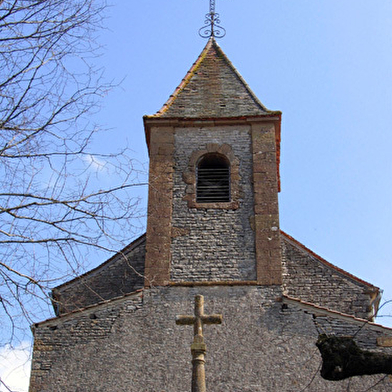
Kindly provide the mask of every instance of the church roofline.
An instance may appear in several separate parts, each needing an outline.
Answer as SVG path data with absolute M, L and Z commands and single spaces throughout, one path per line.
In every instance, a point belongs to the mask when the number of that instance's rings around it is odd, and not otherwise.
M 281 234 L 288 240 L 293 244 L 300 248 L 314 257 L 323 264 L 328 267 L 342 274 L 347 277 L 372 289 L 371 292 L 378 293 L 380 292 L 380 288 L 371 284 L 340 268 L 329 262 L 310 249 L 294 238 L 282 230 L 281 229 Z M 96 272 L 105 267 L 113 261 L 122 253 L 127 253 L 131 251 L 139 245 L 145 240 L 146 233 L 144 233 L 137 238 L 128 245 L 118 252 L 117 252 L 107 260 L 93 269 L 62 284 L 53 288 L 52 291 L 63 288 L 72 284 L 87 276 L 91 275 Z M 223 282 L 228 285 L 232 285 L 237 284 L 232 282 Z M 197 285 L 197 282 L 190 282 L 189 284 L 193 285 Z M 252 285 L 256 282 L 250 282 L 246 284 Z M 242 282 L 238 282 L 239 285 Z M 178 285 L 182 285 L 179 282 Z M 210 282 L 213 284 L 215 282 Z
M 348 272 L 344 270 L 329 262 L 308 248 L 297 240 L 292 237 L 288 234 L 281 230 L 281 234 L 294 244 L 301 248 L 313 256 L 319 261 L 323 264 L 329 267 L 351 279 L 368 287 L 375 290 L 370 290 L 373 292 L 379 293 L 381 289 L 377 287 L 368 282 L 363 280 Z
M 351 315 L 333 310 L 293 297 L 283 294 L 280 300 L 278 297 L 277 300 L 287 304 L 292 304 L 300 306 L 301 308 L 310 312 L 316 315 L 325 315 L 337 318 L 343 319 L 349 322 L 353 322 L 379 330 L 392 332 L 392 328 L 387 327 L 377 323 Z M 122 296 L 99 302 L 99 303 L 90 305 L 83 308 L 77 309 L 67 313 L 62 314 L 58 316 L 47 319 L 38 323 L 34 323 L 31 327 L 32 330 L 53 323 L 57 324 L 58 323 L 66 320 L 75 315 L 87 312 L 86 314 L 93 312 L 98 308 L 115 304 L 116 302 L 120 302 L 132 296 L 143 298 L 144 291 L 148 290 L 150 289 L 143 288 L 130 293 L 128 293 Z M 227 285 L 234 285 L 233 282 L 227 282 Z M 241 284 L 248 287 L 250 284 Z M 196 287 L 198 282 L 193 282 Z M 215 283 L 218 285 L 219 281 Z M 179 284 L 175 286 L 182 286 Z
M 31 325 L 31 329 L 37 328 L 49 323 L 53 322 L 57 322 L 65 320 L 74 315 L 84 312 L 93 312 L 96 308 L 122 301 L 127 298 L 133 296 L 138 296 L 138 294 L 141 298 L 145 289 L 141 288 L 130 293 L 125 294 L 121 296 L 113 298 L 106 300 L 77 309 L 67 312 L 45 320 Z
M 392 328 L 384 326 L 381 324 L 375 323 L 371 321 L 353 316 L 345 313 L 340 312 L 324 307 L 293 297 L 283 294 L 282 299 L 282 303 L 289 303 L 301 306 L 301 308 L 305 309 L 311 313 L 315 314 L 315 316 L 320 315 L 324 315 L 333 317 L 343 319 L 347 321 L 353 322 L 376 329 L 384 331 L 392 332 Z
M 81 279 L 85 277 L 93 274 L 101 269 L 105 267 L 117 258 L 121 254 L 126 254 L 128 253 L 138 246 L 144 241 L 146 237 L 146 233 L 144 233 L 129 244 L 119 251 L 118 251 L 112 256 L 108 259 L 94 268 L 82 274 L 53 288 L 52 289 L 52 294 L 56 290 L 61 289 L 72 284 L 77 282 Z
M 283 231 L 281 230 L 280 232 L 284 238 L 294 245 L 312 256 L 324 265 L 364 286 L 368 287 L 370 294 L 375 294 L 374 298 L 375 302 L 379 296 L 380 292 L 379 288 L 361 279 L 338 267 L 329 262 Z M 105 267 L 113 261 L 122 253 L 128 253 L 141 244 L 145 239 L 146 234 L 144 233 L 123 249 L 95 268 L 77 277 L 54 288 L 53 291 L 63 288 L 77 282 L 81 279 L 94 273 Z M 225 281 L 223 282 L 171 282 L 168 286 L 182 286 L 186 287 L 199 286 L 256 286 L 259 284 L 255 281 Z M 70 314 L 72 314 L 116 301 L 141 292 L 144 289 L 140 289 L 130 293 L 94 304 L 88 306 L 83 308 L 74 310 L 44 321 L 35 325 L 41 325 L 41 324 L 52 320 L 56 320 Z M 284 296 L 287 298 L 299 302 L 308 306 L 312 306 L 316 309 L 322 309 L 329 312 L 349 317 L 353 319 L 362 320 L 355 317 L 326 308 L 289 296 Z
M 255 121 L 269 121 L 271 118 L 277 120 L 281 118 L 282 112 L 280 111 L 270 111 L 265 114 L 251 115 L 231 116 L 221 117 L 223 116 L 205 117 L 188 117 L 184 116 L 172 117 L 158 117 L 155 115 L 144 115 L 143 118 L 145 120 L 154 121 L 155 120 L 158 125 L 163 122 L 178 121 L 209 121 L 207 120 L 220 121 L 245 120 L 250 122 Z

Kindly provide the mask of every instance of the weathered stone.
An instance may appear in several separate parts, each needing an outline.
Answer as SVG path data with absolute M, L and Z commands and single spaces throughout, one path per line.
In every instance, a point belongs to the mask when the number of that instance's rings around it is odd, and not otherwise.
M 54 300 L 55 307 L 58 314 L 65 313 L 120 296 L 126 293 L 130 293 L 142 288 L 144 283 L 145 241 L 145 235 L 143 235 L 106 262 L 90 272 L 85 276 L 80 277 L 54 289 L 52 293 Z
M 326 329 L 340 336 L 355 335 L 360 348 L 369 349 L 365 342 L 375 342 L 378 337 L 388 334 L 387 328 L 365 326 L 360 322 L 354 323 L 348 318 L 338 320 L 332 317 L 317 317 L 309 310 L 285 301 L 277 301 L 281 296 L 280 286 L 262 287 L 258 286 L 164 287 L 151 289 L 94 307 L 97 324 L 92 324 L 88 311 L 75 313 L 41 323 L 34 327 L 35 339 L 45 346 L 53 346 L 52 350 L 34 352 L 33 362 L 39 369 L 33 368 L 30 392 L 90 392 L 119 391 L 140 392 L 163 391 L 180 392 L 189 390 L 191 375 L 189 360 L 189 344 L 192 340 L 193 330 L 174 325 L 177 314 L 190 314 L 196 293 L 206 297 L 206 313 L 223 312 L 223 322 L 222 326 L 208 325 L 205 332 L 208 339 L 208 353 L 206 371 L 206 383 L 217 392 L 251 391 L 255 392 L 276 391 L 285 392 L 300 391 L 304 389 L 320 392 L 339 392 L 343 390 L 363 391 L 372 386 L 372 392 L 390 390 L 391 383 L 388 379 L 380 381 L 380 376 L 356 377 L 349 381 L 330 382 L 322 379 L 319 373 L 320 357 L 315 346 L 319 334 Z M 55 331 L 49 326 L 58 326 Z
M 172 169 L 174 166 L 173 156 L 174 152 L 174 129 L 168 127 L 152 128 L 150 144 L 155 145 L 165 142 L 165 150 L 159 150 L 164 154 L 158 154 L 150 157 L 150 175 L 147 226 L 146 256 L 145 263 L 145 285 L 149 285 L 153 283 L 157 285 L 167 284 L 170 266 L 171 255 L 170 251 L 172 215 L 173 179 Z M 159 228 L 159 232 L 155 231 Z
M 171 280 L 176 281 L 192 281 L 255 280 L 254 234 L 249 222 L 249 218 L 253 213 L 253 200 L 251 179 L 252 171 L 251 141 L 249 133 L 249 126 L 223 126 L 211 128 L 177 128 L 175 134 L 175 165 L 173 203 L 173 216 L 172 225 L 190 229 L 187 237 L 179 237 L 173 238 L 172 243 Z M 192 167 L 202 155 L 208 152 L 221 152 L 227 151 L 227 157 L 231 163 L 231 175 L 232 183 L 238 183 L 238 187 L 232 190 L 232 199 L 239 202 L 194 204 L 188 193 L 190 188 L 189 183 L 195 184 L 194 173 L 194 166 L 191 172 Z M 183 181 L 184 172 L 192 173 L 192 181 L 186 174 L 187 182 Z M 240 186 L 245 191 L 240 195 L 238 191 Z M 234 157 L 238 162 L 237 167 Z
M 194 325 L 194 339 L 191 346 L 192 360 L 192 392 L 206 392 L 205 373 L 204 365 L 205 363 L 206 346 L 204 342 L 203 329 L 203 324 L 222 324 L 222 315 L 218 314 L 210 315 L 204 315 L 204 297 L 201 295 L 195 295 L 195 307 L 194 316 L 188 316 L 178 315 L 176 318 L 176 325 Z
M 189 235 L 190 231 L 188 228 L 174 227 L 172 227 L 172 237 L 177 237 L 187 235 Z
M 368 308 L 371 302 L 371 296 L 370 285 L 340 270 L 308 250 L 303 246 L 290 237 L 285 234 L 281 235 L 283 278 L 283 288 L 288 295 L 340 312 L 351 314 L 364 319 L 368 319 Z M 355 298 L 359 301 L 356 306 L 354 303 Z M 373 290 L 378 290 L 373 286 Z
M 219 328 L 207 327 L 210 345 L 207 380 L 216 392 L 314 391 L 328 392 L 368 390 L 377 391 L 391 390 L 389 380 L 372 377 L 329 383 L 318 375 L 320 358 L 314 350 L 318 335 L 354 336 L 360 349 L 391 353 L 392 330 L 368 323 L 377 304 L 379 292 L 377 288 L 335 267 L 280 231 L 278 204 L 280 133 L 280 114 L 268 111 L 251 92 L 213 40 L 211 41 L 167 104 L 155 116 L 145 117 L 146 135 L 150 150 L 150 172 L 147 233 L 104 264 L 84 275 L 53 290 L 56 312 L 62 316 L 33 326 L 35 341 L 30 392 L 83 392 L 120 391 L 135 392 L 166 391 L 177 392 L 188 390 L 189 370 L 186 341 L 192 336 L 184 329 L 175 330 L 174 315 L 188 311 L 195 295 L 207 295 L 210 311 L 224 310 L 224 324 Z M 208 153 L 224 154 L 230 164 L 230 202 L 197 203 L 195 193 L 197 165 L 201 157 Z M 193 357 L 194 379 L 204 380 L 205 343 L 198 324 L 191 351 Z M 205 391 L 201 381 L 194 391 Z M 212 321 L 199 310 L 204 322 Z M 186 320 L 196 322 L 194 316 L 185 316 Z
M 215 41 L 209 41 L 202 53 L 184 79 L 184 80 L 164 106 L 154 117 L 167 118 L 185 117 L 190 118 L 205 118 L 228 117 L 264 115 L 271 112 L 261 104 L 247 86 L 237 72 Z
M 377 345 L 381 347 L 392 347 L 392 337 L 381 337 L 377 338 Z

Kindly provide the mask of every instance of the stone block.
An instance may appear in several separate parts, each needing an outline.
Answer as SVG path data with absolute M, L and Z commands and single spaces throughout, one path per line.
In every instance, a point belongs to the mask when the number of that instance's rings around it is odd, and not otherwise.
M 221 145 L 220 145 L 218 149 L 218 153 L 219 152 L 222 154 L 226 155 L 230 153 L 231 151 L 232 153 L 232 148 L 229 144 L 225 143 Z
M 209 152 L 215 152 L 219 151 L 219 150 L 221 146 L 219 144 L 215 143 L 208 143 L 206 146 L 206 150 Z
M 174 128 L 170 127 L 154 127 L 151 129 L 150 140 L 150 148 L 154 145 L 159 145 L 163 143 L 170 144 L 174 145 Z
M 392 336 L 386 336 L 384 337 L 378 337 L 377 340 L 377 345 L 380 347 L 392 347 Z

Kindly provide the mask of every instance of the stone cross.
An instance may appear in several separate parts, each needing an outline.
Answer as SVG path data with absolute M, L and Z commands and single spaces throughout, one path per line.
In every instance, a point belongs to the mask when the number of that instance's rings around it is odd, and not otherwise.
M 193 369 L 192 370 L 192 392 L 206 392 L 205 373 L 205 368 L 204 366 L 205 362 L 206 346 L 204 342 L 203 331 L 203 324 L 222 324 L 222 314 L 204 315 L 204 297 L 201 295 L 195 295 L 195 307 L 194 316 L 182 315 L 176 316 L 176 325 L 194 325 L 194 339 L 191 348 Z

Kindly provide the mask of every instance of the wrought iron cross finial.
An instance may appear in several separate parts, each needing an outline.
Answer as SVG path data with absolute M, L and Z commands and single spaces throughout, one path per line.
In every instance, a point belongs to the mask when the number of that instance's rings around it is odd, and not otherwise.
M 220 21 L 218 13 L 215 13 L 215 0 L 210 0 L 210 12 L 206 15 L 205 26 L 199 29 L 199 35 L 203 38 L 211 38 L 209 37 L 221 38 L 226 35 L 226 30 L 219 25 Z

